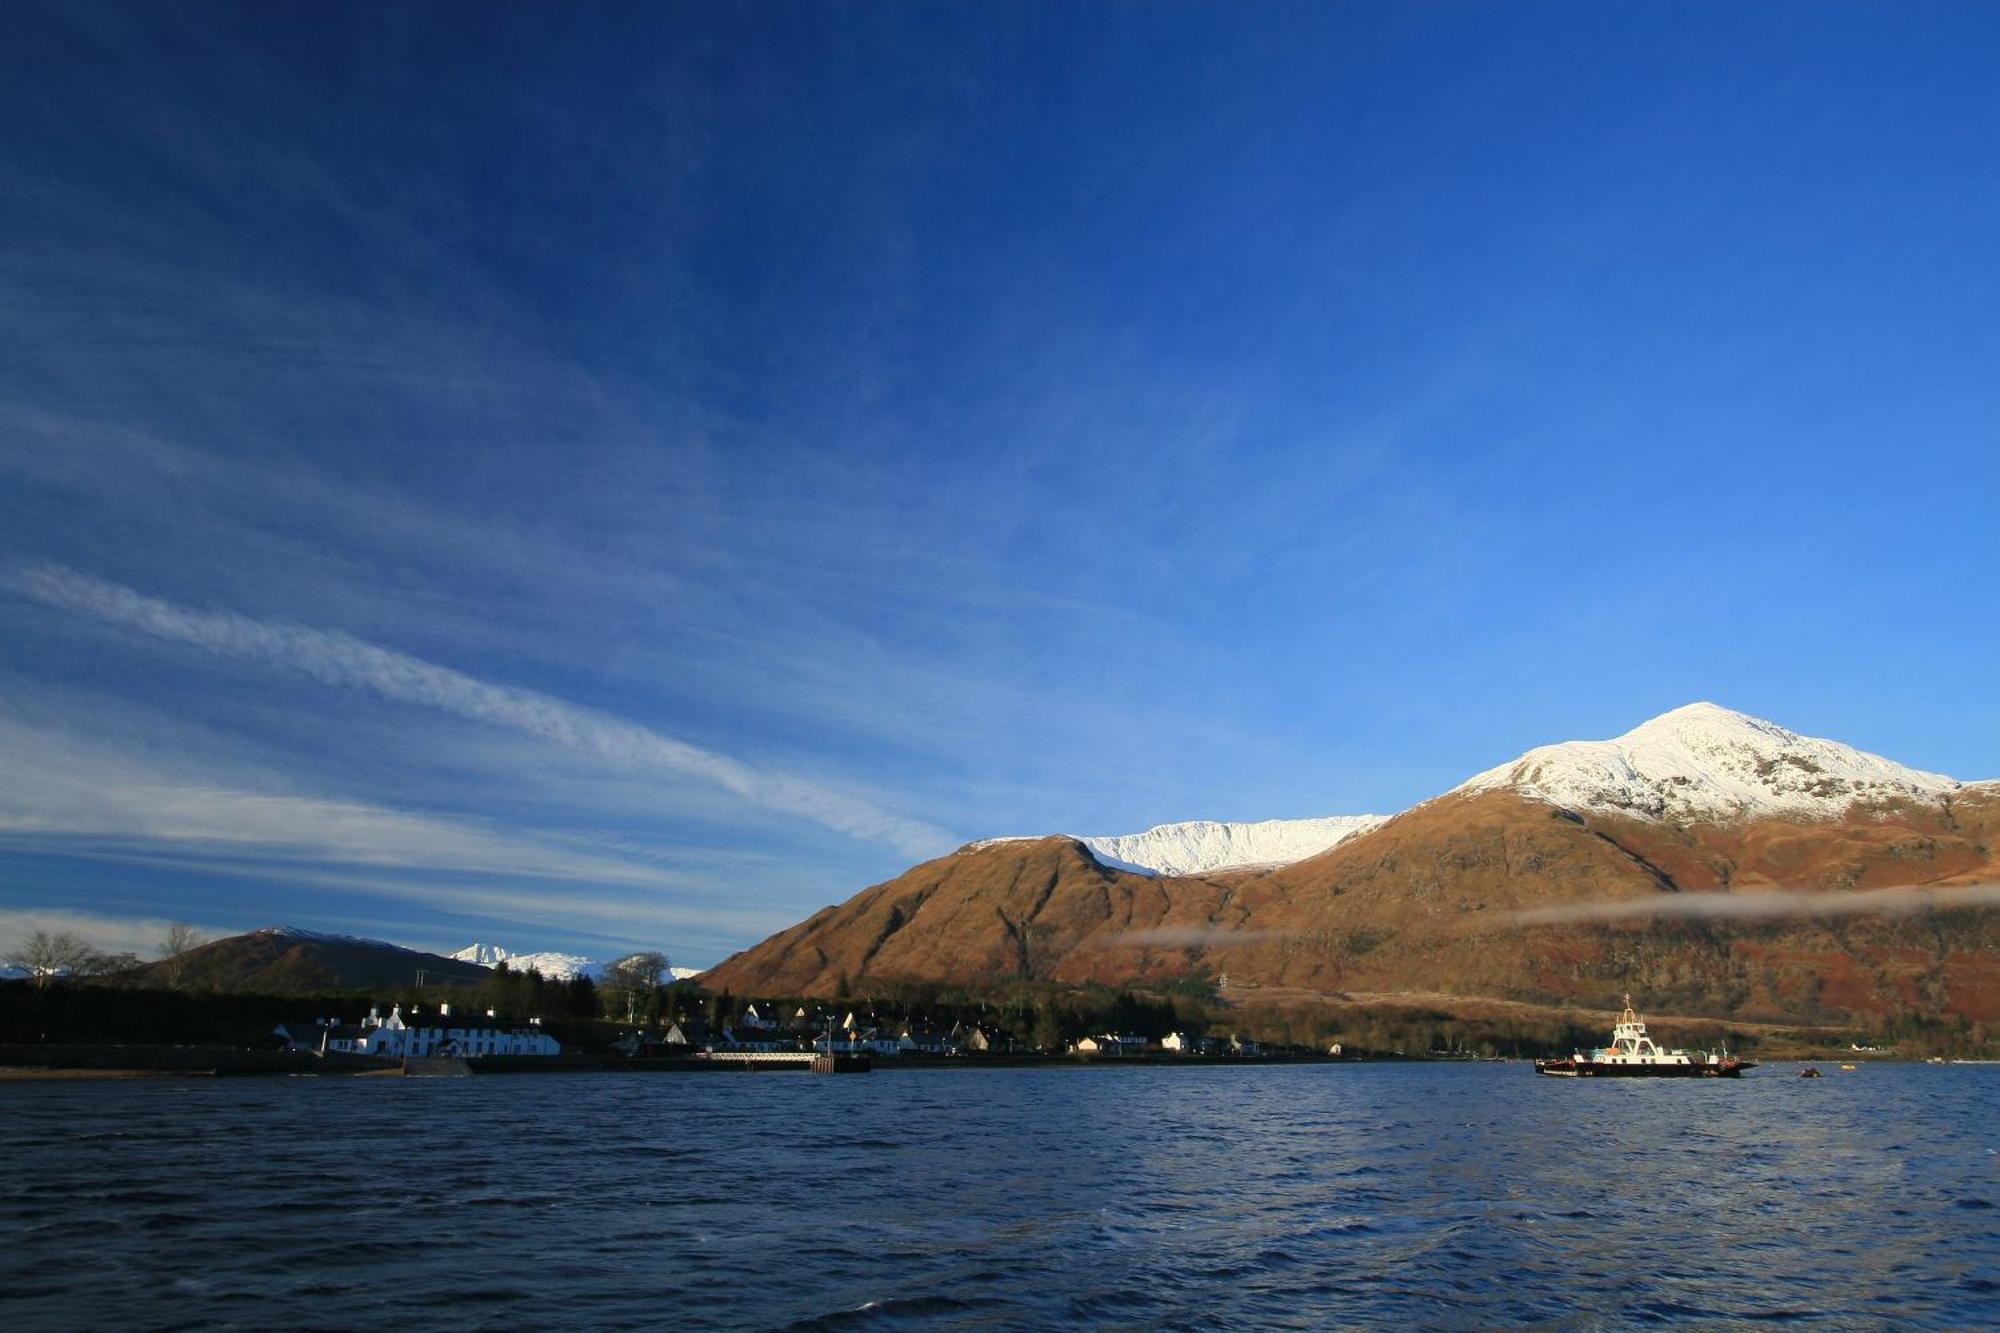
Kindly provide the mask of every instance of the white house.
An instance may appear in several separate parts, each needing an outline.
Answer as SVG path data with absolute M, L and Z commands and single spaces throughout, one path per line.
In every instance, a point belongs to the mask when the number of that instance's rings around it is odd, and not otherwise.
M 844 1036 L 834 1038 L 831 1045 L 831 1053 L 866 1053 L 885 1057 L 902 1055 L 905 1049 L 898 1034 L 883 1028 L 866 1027 L 847 1031 Z M 814 1040 L 815 1049 L 828 1050 L 827 1038 L 822 1036 Z
M 1146 1044 L 1144 1038 L 1130 1035 L 1101 1034 L 1083 1037 L 1073 1045 L 1072 1050 L 1082 1054 L 1114 1056 L 1122 1056 L 1143 1054 Z
M 560 1053 L 560 1043 L 541 1028 L 541 1019 L 534 1018 L 521 1025 L 499 1021 L 490 1010 L 483 1016 L 452 1016 L 450 1004 L 441 1004 L 437 1016 L 421 1017 L 414 1010 L 406 1019 L 398 1004 L 385 1019 L 375 1007 L 359 1025 L 332 1026 L 325 1031 L 322 1049 L 334 1052 L 399 1057 L 515 1055 L 552 1056 Z
M 710 1043 L 710 1051 L 767 1052 L 798 1050 L 797 1038 L 773 1030 L 740 1024 L 724 1031 L 721 1039 Z
M 946 1034 L 907 1025 L 897 1037 L 898 1052 L 904 1054 L 943 1055 L 956 1053 L 956 1046 Z
M 1013 1041 L 998 1029 L 960 1023 L 955 1026 L 950 1038 L 960 1050 L 980 1053 L 996 1053 L 1014 1049 Z
M 1209 1044 L 1207 1037 L 1183 1032 L 1173 1032 L 1161 1040 L 1161 1050 L 1178 1054 L 1202 1054 L 1207 1051 Z
M 830 1015 L 816 1007 L 809 1009 L 803 1005 L 796 1007 L 786 1024 L 788 1030 L 797 1033 L 819 1033 L 831 1023 Z

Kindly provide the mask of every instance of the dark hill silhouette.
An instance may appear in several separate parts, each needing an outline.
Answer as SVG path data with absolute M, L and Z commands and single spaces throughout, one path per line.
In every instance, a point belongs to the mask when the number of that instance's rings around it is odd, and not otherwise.
M 284 994 L 337 989 L 384 988 L 412 984 L 421 970 L 427 983 L 468 983 L 486 980 L 492 973 L 483 966 L 378 941 L 271 927 L 209 942 L 177 958 L 179 987 L 191 989 Z M 152 963 L 124 975 L 131 983 L 169 988 L 177 978 L 164 963 Z

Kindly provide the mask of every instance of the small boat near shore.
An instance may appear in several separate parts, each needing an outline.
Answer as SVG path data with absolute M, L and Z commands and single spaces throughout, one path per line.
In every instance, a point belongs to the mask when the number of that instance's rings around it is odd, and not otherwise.
M 1610 1046 L 1559 1058 L 1537 1059 L 1534 1063 L 1537 1074 L 1558 1077 L 1736 1077 L 1756 1064 L 1726 1053 L 1661 1049 L 1649 1037 L 1643 1020 L 1633 1007 L 1628 993 Z

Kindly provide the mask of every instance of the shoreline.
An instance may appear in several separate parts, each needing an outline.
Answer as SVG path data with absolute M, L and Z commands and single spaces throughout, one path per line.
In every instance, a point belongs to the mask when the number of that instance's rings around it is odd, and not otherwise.
M 397 1060 L 197 1047 L 71 1046 L 59 1052 L 0 1048 L 0 1082 L 115 1081 L 138 1079 L 273 1077 L 425 1077 L 440 1071 L 409 1069 Z M 1323 1054 L 1278 1054 L 1254 1056 L 1191 1056 L 1157 1055 L 1096 1058 L 1082 1055 L 1020 1055 L 968 1057 L 910 1056 L 876 1059 L 866 1072 L 937 1070 L 1180 1068 L 1248 1068 L 1309 1065 L 1486 1064 L 1532 1064 L 1532 1057 L 1335 1056 Z M 684 1056 L 645 1058 L 588 1055 L 545 1057 L 481 1057 L 461 1062 L 456 1074 L 482 1077 L 514 1074 L 721 1075 L 806 1073 L 804 1066 L 761 1068 Z M 1832 1051 L 1824 1054 L 1787 1055 L 1759 1061 L 1761 1065 L 1833 1063 L 1854 1065 L 1995 1064 L 2000 1061 L 1967 1058 L 1938 1060 Z

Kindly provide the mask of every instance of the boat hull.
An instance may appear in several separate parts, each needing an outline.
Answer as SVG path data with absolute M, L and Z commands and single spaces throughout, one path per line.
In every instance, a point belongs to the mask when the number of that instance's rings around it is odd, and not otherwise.
M 1733 1078 L 1754 1067 L 1754 1062 L 1729 1059 L 1714 1063 L 1700 1062 L 1678 1063 L 1634 1063 L 1597 1061 L 1572 1058 L 1535 1060 L 1537 1074 L 1556 1077 L 1675 1078 Z

